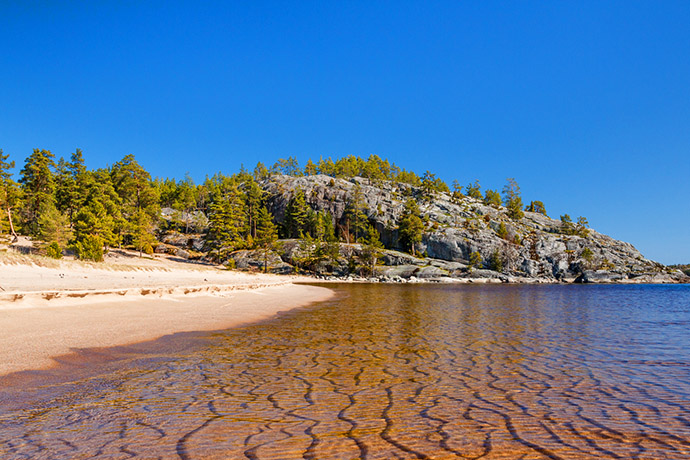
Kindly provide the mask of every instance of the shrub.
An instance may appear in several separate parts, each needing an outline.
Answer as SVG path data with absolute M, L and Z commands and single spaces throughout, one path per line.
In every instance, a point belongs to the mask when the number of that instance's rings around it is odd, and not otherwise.
M 46 255 L 51 258 L 56 259 L 58 259 L 62 258 L 62 251 L 58 243 L 56 242 L 52 242 L 47 246 L 46 251 Z
M 76 243 L 75 248 L 78 258 L 82 260 L 88 260 L 98 262 L 103 261 L 103 242 L 100 237 L 92 235 L 87 235 L 83 240 Z

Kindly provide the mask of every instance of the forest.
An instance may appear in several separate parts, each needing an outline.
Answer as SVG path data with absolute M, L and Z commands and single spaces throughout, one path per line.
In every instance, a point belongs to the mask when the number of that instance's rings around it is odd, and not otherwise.
M 68 250 L 81 260 L 102 261 L 109 248 L 130 248 L 142 254 L 152 254 L 161 234 L 172 227 L 182 233 L 203 233 L 205 258 L 217 262 L 226 261 L 230 253 L 242 249 L 262 249 L 266 255 L 280 239 L 298 238 L 315 248 L 307 258 L 323 258 L 336 251 L 338 242 L 359 243 L 365 246 L 366 265 L 375 265 L 383 245 L 376 230 L 368 219 L 356 188 L 347 206 L 344 223 L 336 222 L 327 212 L 312 210 L 300 189 L 292 196 L 282 219 L 278 220 L 269 212 L 267 192 L 260 185 L 272 175 L 306 176 L 319 174 L 337 178 L 362 178 L 371 183 L 386 181 L 409 185 L 415 192 L 407 197 L 398 224 L 400 246 L 413 254 L 426 228 L 419 204 L 442 192 L 458 201 L 467 195 L 497 208 L 503 206 L 510 219 L 521 220 L 524 211 L 547 214 L 543 201 L 533 201 L 523 206 L 519 185 L 509 178 L 501 194 L 495 190 L 482 191 L 478 180 L 462 186 L 455 180 L 451 187 L 428 170 L 419 176 L 375 155 L 365 158 L 349 156 L 338 159 L 321 158 L 315 163 L 310 158 L 302 168 L 294 157 L 279 160 L 269 167 L 260 162 L 250 171 L 244 168 L 232 175 L 216 174 L 197 184 L 188 176 L 181 180 L 153 178 L 137 161 L 133 155 L 126 156 L 109 167 L 91 170 L 86 167 L 83 152 L 77 148 L 68 159 L 55 157 L 49 150 L 35 149 L 26 159 L 15 180 L 11 172 L 16 162 L 0 149 L 0 233 L 15 239 L 21 234 L 42 242 L 40 249 L 48 256 L 58 258 Z M 561 217 L 561 233 L 586 236 L 588 222 L 583 216 L 574 221 L 567 214 Z M 162 218 L 163 209 L 173 211 L 167 220 Z

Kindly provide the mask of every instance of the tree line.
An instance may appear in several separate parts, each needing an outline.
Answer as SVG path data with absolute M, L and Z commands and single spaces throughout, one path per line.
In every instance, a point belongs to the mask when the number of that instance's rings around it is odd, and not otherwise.
M 365 158 L 349 156 L 335 160 L 320 158 L 316 163 L 309 159 L 302 169 L 294 157 L 279 160 L 268 168 L 260 161 L 251 172 L 242 167 L 238 173 L 231 175 L 216 174 L 197 184 L 188 176 L 181 180 L 153 178 L 130 154 L 108 167 L 91 170 L 86 167 L 82 151 L 78 148 L 68 158 L 56 158 L 49 150 L 35 149 L 26 159 L 16 182 L 10 172 L 16 164 L 0 149 L 0 233 L 8 233 L 17 239 L 19 232 L 49 243 L 48 254 L 58 258 L 65 248 L 72 249 L 79 259 L 100 261 L 109 247 L 128 247 L 149 255 L 157 244 L 156 231 L 161 225 L 161 208 L 173 208 L 177 214 L 172 224 L 183 233 L 198 232 L 203 228 L 210 257 L 218 261 L 226 260 L 229 254 L 239 249 L 261 249 L 266 257 L 278 238 L 301 238 L 312 248 L 307 266 L 329 257 L 338 257 L 334 252 L 338 241 L 364 244 L 368 252 L 368 263 L 375 263 L 382 245 L 378 231 L 372 226 L 367 216 L 360 185 L 356 185 L 345 210 L 344 221 L 337 223 L 327 211 L 315 211 L 308 203 L 303 191 L 298 189 L 293 193 L 281 222 L 277 222 L 267 206 L 267 195 L 258 183 L 274 174 L 284 174 L 294 176 L 322 174 L 335 178 L 361 177 L 370 182 L 391 181 L 416 187 L 420 194 L 407 197 L 398 225 L 401 244 L 414 255 L 426 226 L 418 203 L 432 199 L 436 193 L 448 193 L 454 201 L 469 196 L 494 207 L 505 206 L 509 218 L 520 220 L 526 211 L 547 214 L 543 203 L 535 200 L 523 207 L 519 186 L 513 178 L 508 180 L 501 197 L 496 190 L 487 190 L 482 194 L 478 180 L 462 187 L 454 181 L 452 191 L 443 181 L 428 171 L 420 176 L 375 155 Z M 586 219 L 581 217 L 575 225 L 567 214 L 562 219 L 562 233 L 586 236 Z

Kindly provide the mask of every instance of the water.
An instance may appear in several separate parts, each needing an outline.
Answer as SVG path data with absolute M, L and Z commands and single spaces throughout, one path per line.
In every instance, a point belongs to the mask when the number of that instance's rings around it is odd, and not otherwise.
M 0 406 L 0 458 L 184 458 L 260 459 L 569 458 L 690 458 L 690 286 L 546 286 L 338 285 L 339 298 L 251 326 L 212 334 L 179 337 L 142 348 L 131 347 L 109 352 L 102 366 L 67 366 L 61 378 L 33 391 L 7 392 Z M 68 374 L 76 370 L 83 372 L 70 379 Z

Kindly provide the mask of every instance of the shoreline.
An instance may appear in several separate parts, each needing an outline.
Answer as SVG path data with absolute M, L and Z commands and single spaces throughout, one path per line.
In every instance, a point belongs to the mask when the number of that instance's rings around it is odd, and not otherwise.
M 334 294 L 330 289 L 302 284 L 287 283 L 282 285 L 242 288 L 231 286 L 226 290 L 219 290 L 210 295 L 131 295 L 132 299 L 117 298 L 108 293 L 97 302 L 92 302 L 93 293 L 81 298 L 68 298 L 59 304 L 57 300 L 44 300 L 42 305 L 33 305 L 16 308 L 0 306 L 0 328 L 8 332 L 0 336 L 0 377 L 27 370 L 44 370 L 58 365 L 57 358 L 81 349 L 123 346 L 159 339 L 164 336 L 177 333 L 214 331 L 235 327 L 270 318 L 281 312 L 301 307 L 331 298 Z
M 268 319 L 281 312 L 329 299 L 335 295 L 331 289 L 295 283 L 301 278 L 258 274 L 248 274 L 208 267 L 191 267 L 183 263 L 160 260 L 136 261 L 137 265 L 123 268 L 111 263 L 96 267 L 85 267 L 66 260 L 52 268 L 19 264 L 0 264 L 0 330 L 5 331 L 0 337 L 0 378 L 22 371 L 47 370 L 59 365 L 58 358 L 83 349 L 123 346 L 155 340 L 171 334 L 222 330 Z

